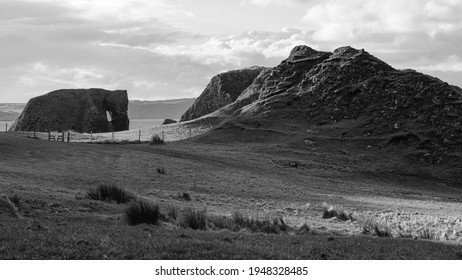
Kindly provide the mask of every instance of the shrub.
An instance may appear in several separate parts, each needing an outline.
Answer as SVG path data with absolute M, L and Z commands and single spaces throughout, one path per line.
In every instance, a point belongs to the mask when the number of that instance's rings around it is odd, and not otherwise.
M 87 193 L 87 195 L 90 199 L 103 201 L 107 201 L 109 202 L 114 201 L 119 204 L 122 203 L 127 203 L 136 198 L 132 193 L 127 191 L 122 188 L 112 185 L 101 185 L 96 188 L 90 189 Z
M 159 135 L 155 134 L 151 136 L 150 141 L 150 145 L 157 145 L 164 144 L 164 139 L 162 139 Z
M 159 167 L 156 168 L 156 169 L 159 174 L 166 174 L 165 170 L 163 166 Z
M 341 205 L 328 205 L 328 204 L 324 202 L 322 206 L 324 210 L 323 209 L 323 214 L 322 218 L 325 219 L 335 217 L 343 221 L 351 220 L 355 220 L 352 213 L 347 212 Z
M 144 223 L 157 225 L 161 216 L 158 205 L 144 200 L 138 200 L 129 204 L 129 205 L 125 212 L 127 222 L 131 225 L 136 225 Z
M 187 209 L 186 209 L 183 215 L 183 218 L 180 224 L 183 228 L 190 228 L 194 230 L 201 229 L 199 230 L 204 230 L 206 229 L 207 221 L 206 209 L 200 211 L 189 208 Z

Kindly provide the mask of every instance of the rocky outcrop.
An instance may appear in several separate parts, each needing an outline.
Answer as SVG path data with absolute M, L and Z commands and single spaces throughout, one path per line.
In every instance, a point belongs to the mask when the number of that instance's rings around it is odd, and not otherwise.
M 351 137 L 367 135 L 372 136 L 395 135 L 413 133 L 420 141 L 409 141 L 421 147 L 423 153 L 437 161 L 442 154 L 459 151 L 462 146 L 462 89 L 448 84 L 436 78 L 411 70 L 397 70 L 364 50 L 347 47 L 342 47 L 330 52 L 317 51 L 307 46 L 298 46 L 292 50 L 289 57 L 273 68 L 263 70 L 245 90 L 231 103 L 204 117 L 214 117 L 222 121 L 221 128 L 237 126 L 253 129 L 276 128 L 282 130 L 290 124 L 305 130 L 312 126 L 332 125 L 341 122 L 346 125 L 337 125 L 332 133 Z
M 164 119 L 164 120 L 162 124 L 163 125 L 172 124 L 177 123 L 177 121 L 172 119 Z
M 129 129 L 129 119 L 127 114 L 128 106 L 128 100 L 127 91 L 123 90 L 110 91 L 102 89 L 63 89 L 48 93 L 44 95 L 33 98 L 29 101 L 19 117 L 11 127 L 10 131 L 59 131 L 72 130 L 78 132 L 99 132 L 120 131 Z
M 242 91 L 252 84 L 254 80 L 265 67 L 252 67 L 249 68 L 222 73 L 213 77 L 210 82 L 202 93 L 196 100 L 192 106 L 183 114 L 180 121 L 186 121 L 198 118 L 214 111 L 235 101 Z

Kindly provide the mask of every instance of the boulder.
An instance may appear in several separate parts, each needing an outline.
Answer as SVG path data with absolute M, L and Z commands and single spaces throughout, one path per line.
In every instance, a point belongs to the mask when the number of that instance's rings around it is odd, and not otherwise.
M 102 89 L 63 89 L 48 93 L 44 95 L 33 98 L 29 101 L 18 119 L 10 126 L 10 131 L 62 131 L 71 130 L 82 133 L 99 132 L 121 131 L 129 129 L 129 119 L 127 114 L 128 106 L 128 100 L 127 91 L 123 90 L 110 91 Z
M 176 123 L 178 122 L 172 119 L 164 119 L 163 123 L 161 124 L 164 125 Z

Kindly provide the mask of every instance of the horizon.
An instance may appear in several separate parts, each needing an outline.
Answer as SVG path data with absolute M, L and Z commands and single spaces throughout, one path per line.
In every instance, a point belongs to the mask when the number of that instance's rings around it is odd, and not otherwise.
M 0 54 L 2 79 L 0 83 L 0 103 L 26 103 L 30 98 L 63 88 L 101 88 L 112 90 L 117 88 L 127 90 L 130 100 L 157 101 L 198 97 L 213 76 L 226 71 L 255 66 L 274 67 L 289 55 L 290 50 L 297 45 L 307 45 L 319 51 L 332 51 L 338 47 L 349 46 L 366 51 L 397 69 L 412 69 L 436 77 L 445 82 L 462 88 L 462 49 L 457 47 L 462 41 L 462 3 L 456 0 L 444 1 L 440 0 L 380 1 L 353 0 L 346 3 L 340 0 L 254 0 L 224 1 L 148 0 L 133 1 L 85 0 L 0 0 L 1 39 Z

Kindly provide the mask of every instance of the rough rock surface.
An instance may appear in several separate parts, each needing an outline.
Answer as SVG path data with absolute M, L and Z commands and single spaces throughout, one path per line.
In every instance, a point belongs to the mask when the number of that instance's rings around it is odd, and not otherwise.
M 20 116 L 10 128 L 11 131 L 59 131 L 72 130 L 78 132 L 103 132 L 129 130 L 129 119 L 127 114 L 128 106 L 128 100 L 127 91 L 123 90 L 110 91 L 102 89 L 61 89 L 30 99 Z M 107 119 L 109 114 L 110 120 Z
M 192 106 L 183 114 L 180 121 L 185 121 L 192 120 L 212 112 L 224 106 L 233 102 L 242 92 L 246 88 L 253 83 L 254 80 L 265 67 L 252 67 L 247 69 L 229 71 L 224 73 L 219 74 L 213 77 L 210 82 L 200 96 L 196 100 Z
M 397 70 L 363 50 L 346 47 L 339 48 L 332 52 L 319 52 L 307 46 L 298 46 L 292 50 L 289 57 L 273 68 L 264 70 L 233 102 L 206 116 L 215 117 L 223 122 L 221 127 L 233 125 L 254 129 L 277 127 L 283 128 L 293 124 L 299 127 L 334 125 L 341 128 L 334 132 L 348 137 L 365 136 L 404 135 L 407 141 L 419 146 L 427 161 L 439 161 L 442 155 L 459 155 L 462 145 L 462 89 L 448 84 L 436 78 L 411 70 Z M 413 134 L 410 138 L 405 135 L 409 133 Z

